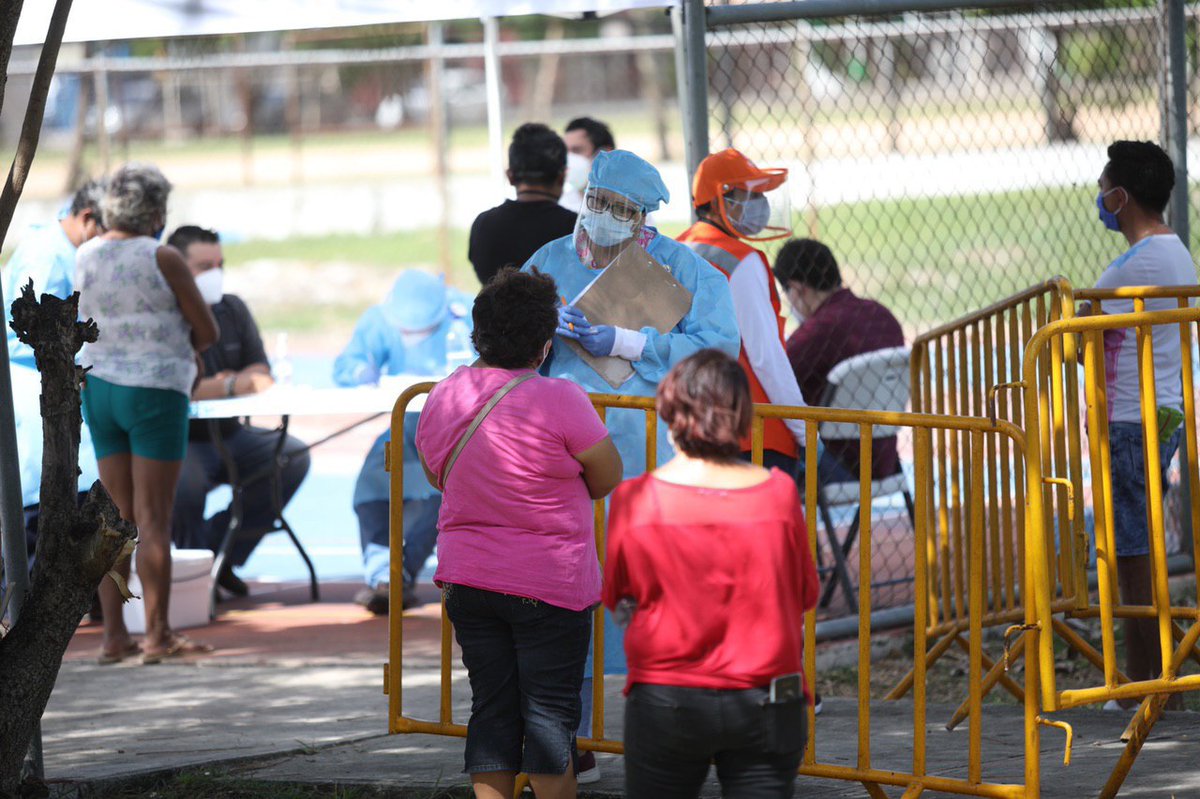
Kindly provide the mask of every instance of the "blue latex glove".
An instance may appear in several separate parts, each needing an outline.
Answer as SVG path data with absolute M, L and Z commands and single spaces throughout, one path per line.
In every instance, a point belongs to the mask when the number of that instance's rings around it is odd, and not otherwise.
M 578 341 L 585 350 L 594 357 L 606 357 L 612 355 L 616 334 L 616 328 L 609 325 L 599 325 L 590 327 L 579 336 Z
M 359 385 L 376 385 L 380 382 L 381 372 L 378 366 L 374 362 L 374 358 L 368 363 L 362 364 L 356 374 Z
M 584 314 L 571 305 L 565 305 L 558 308 L 558 317 L 559 321 L 556 333 L 566 338 L 579 341 L 584 334 L 593 329 Z

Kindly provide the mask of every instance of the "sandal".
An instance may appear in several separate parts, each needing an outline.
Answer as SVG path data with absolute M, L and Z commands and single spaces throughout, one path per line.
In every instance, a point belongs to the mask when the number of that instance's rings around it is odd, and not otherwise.
M 127 646 L 115 653 L 107 653 L 102 650 L 97 659 L 97 665 L 109 665 L 121 662 L 126 659 L 135 656 L 141 652 L 141 646 L 135 641 L 130 641 Z
M 212 652 L 214 648 L 210 645 L 194 641 L 186 636 L 179 634 L 174 634 L 170 642 L 165 648 L 158 650 L 149 650 L 143 651 L 141 660 L 144 665 L 157 664 L 169 658 L 179 657 L 196 654 L 204 654 Z

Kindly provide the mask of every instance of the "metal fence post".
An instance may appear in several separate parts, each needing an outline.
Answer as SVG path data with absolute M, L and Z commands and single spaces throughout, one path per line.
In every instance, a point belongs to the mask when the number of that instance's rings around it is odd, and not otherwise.
M 1166 64 L 1166 101 L 1164 105 L 1167 116 L 1165 124 L 1167 150 L 1174 164 L 1175 184 L 1169 207 L 1169 222 L 1184 244 L 1190 248 L 1189 193 L 1187 154 L 1188 124 L 1188 62 L 1186 38 L 1185 0 L 1163 0 Z M 1188 467 L 1187 441 L 1181 441 L 1179 451 L 1181 477 L 1179 487 L 1183 511 L 1179 516 L 1181 544 L 1185 549 L 1192 540 L 1192 516 L 1187 510 L 1191 505 L 1191 494 L 1196 487 L 1192 486 Z
M 1184 0 L 1163 0 L 1166 22 L 1166 49 L 1168 74 L 1167 123 L 1167 148 L 1174 164 L 1176 189 L 1172 196 L 1169 212 L 1172 227 L 1186 245 L 1190 245 L 1188 208 L 1189 202 L 1187 156 L 1188 121 L 1186 20 Z
M 677 43 L 676 49 L 678 94 L 682 113 L 686 163 L 689 177 L 694 174 L 699 164 L 708 153 L 708 82 L 706 36 L 706 11 L 702 0 L 685 0 L 672 9 L 673 28 Z
M 4 580 L 3 595 L 9 595 L 9 612 L 12 623 L 17 621 L 30 586 L 28 556 L 26 547 L 20 467 L 16 443 L 15 410 L 7 341 L 0 345 L 0 551 L 2 559 Z M 40 723 L 35 731 L 25 763 L 26 770 L 39 777 L 43 774 Z M 4 307 L 6 300 L 0 287 L 0 307 Z

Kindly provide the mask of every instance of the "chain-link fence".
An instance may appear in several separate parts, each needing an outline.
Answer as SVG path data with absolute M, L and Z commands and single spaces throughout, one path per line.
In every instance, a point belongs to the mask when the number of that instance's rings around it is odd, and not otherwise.
M 797 235 L 819 238 L 835 252 L 847 288 L 885 304 L 903 324 L 907 338 L 1060 273 L 1079 286 L 1089 286 L 1127 243 L 1097 221 L 1096 181 L 1106 161 L 1105 147 L 1116 139 L 1167 140 L 1167 65 L 1162 11 L 1156 6 L 1099 8 L 1059 5 L 1045 11 L 963 10 L 870 17 L 813 18 L 714 27 L 707 33 L 709 150 L 735 147 L 765 166 L 788 166 Z M 877 513 L 875 540 L 876 582 L 912 575 L 911 527 L 896 506 Z M 912 601 L 906 586 L 878 589 L 875 608 Z M 902 458 L 912 444 L 901 440 Z

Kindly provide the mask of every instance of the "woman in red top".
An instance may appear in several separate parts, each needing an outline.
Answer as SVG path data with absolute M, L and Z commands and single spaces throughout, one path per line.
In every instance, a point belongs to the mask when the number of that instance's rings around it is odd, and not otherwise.
M 625 636 L 628 672 L 625 718 L 626 792 L 629 799 L 696 798 L 714 760 L 725 796 L 791 797 L 805 739 L 806 701 L 811 695 L 802 675 L 803 613 L 815 606 L 818 584 L 799 498 L 790 475 L 739 461 L 739 439 L 750 429 L 752 406 L 747 379 L 737 362 L 717 350 L 704 350 L 674 366 L 657 391 L 659 413 L 671 431 L 677 457 L 653 472 L 623 483 L 612 496 L 603 601 L 609 609 L 633 605 L 632 619 Z

